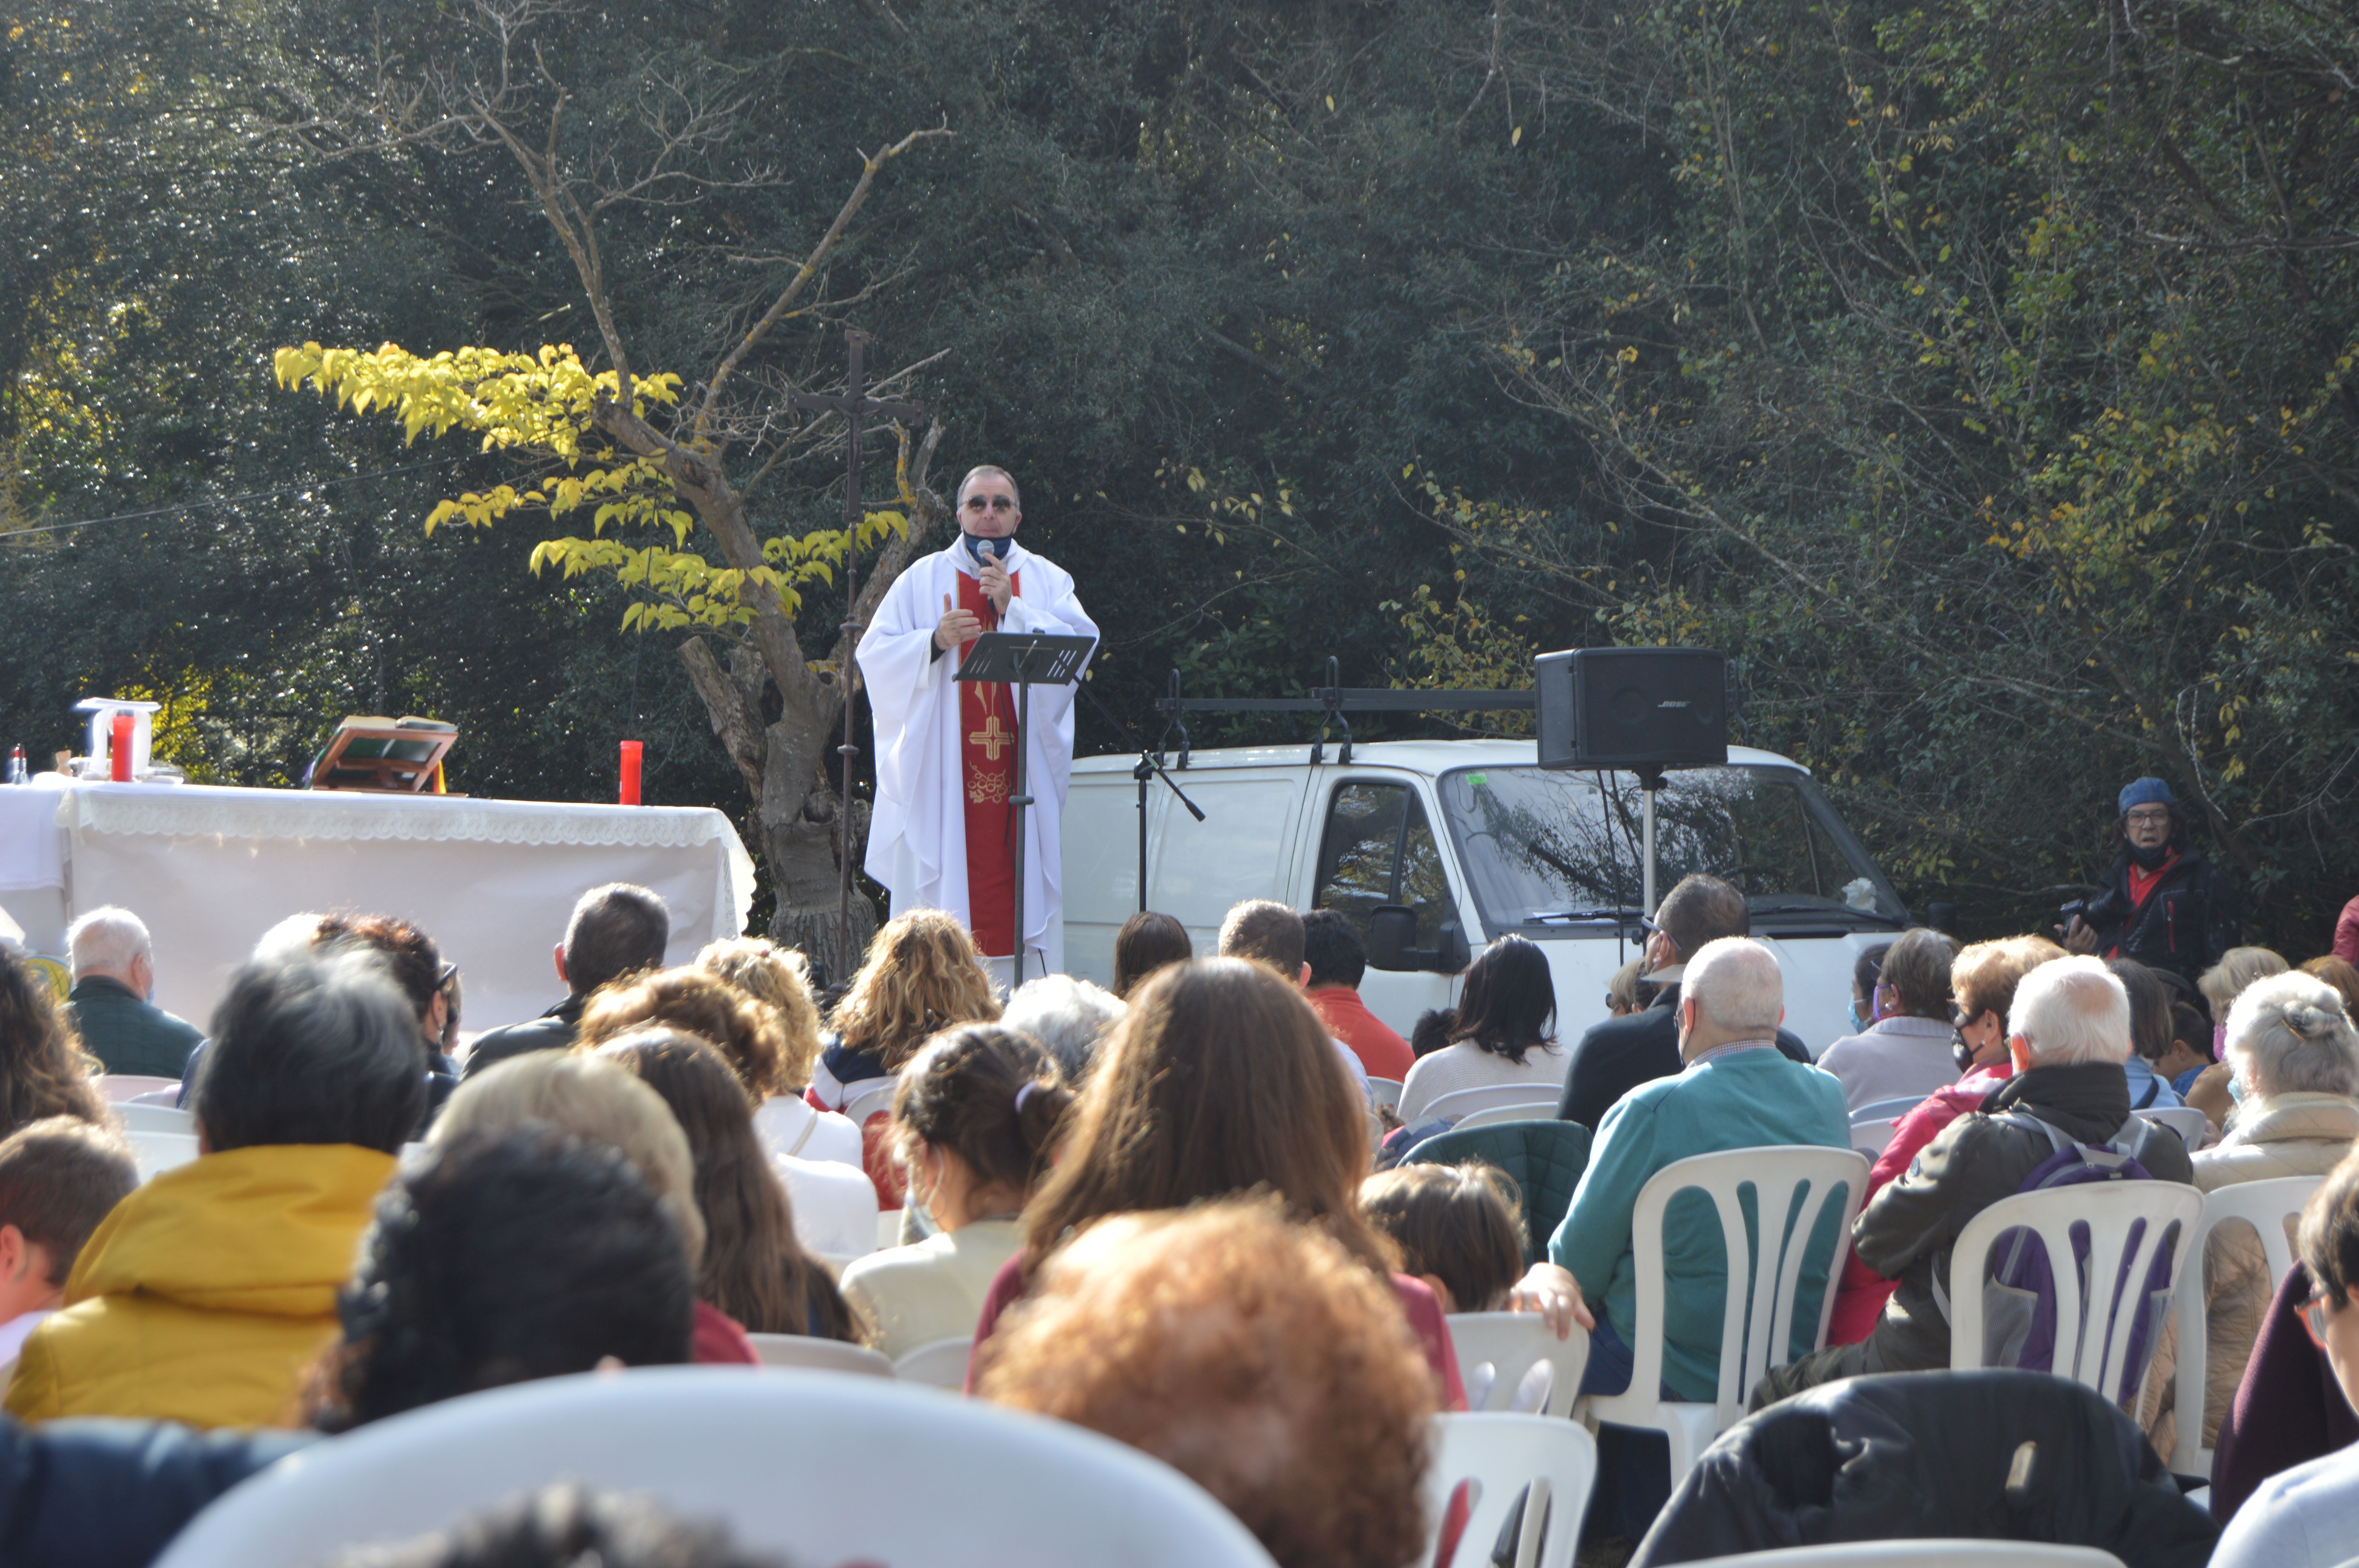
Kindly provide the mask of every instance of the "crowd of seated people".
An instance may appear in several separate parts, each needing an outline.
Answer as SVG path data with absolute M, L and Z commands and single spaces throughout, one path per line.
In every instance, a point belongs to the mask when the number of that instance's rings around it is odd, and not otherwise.
M 1950 1257 L 1964 1227 L 2064 1146 L 2120 1151 L 2147 1175 L 2202 1189 L 2332 1173 L 2302 1222 L 2300 1281 L 2272 1280 L 2251 1229 L 2219 1229 L 2180 1282 L 2206 1302 L 2203 1410 L 2175 1408 L 2176 1327 L 2163 1328 L 2132 1414 L 2166 1456 L 2183 1421 L 2230 1444 L 2272 1324 L 2307 1325 L 2321 1390 L 2349 1389 L 2359 1324 L 2359 1049 L 2344 966 L 2234 947 L 2197 981 L 2028 936 L 1973 944 L 1910 929 L 1863 958 L 1851 1033 L 1812 1054 L 1784 1027 L 1787 980 L 1734 888 L 1699 874 L 1664 897 L 1643 954 L 1565 1029 L 1544 950 L 1508 935 L 1476 955 L 1454 1007 L 1401 1040 L 1359 1000 L 1366 952 L 1345 917 L 1253 900 L 1230 911 L 1211 959 L 1166 915 L 1125 926 L 1112 991 L 1058 975 L 1000 998 L 965 928 L 930 911 L 889 922 L 845 992 L 824 1008 L 800 955 L 753 937 L 717 943 L 669 968 L 669 914 L 647 891 L 617 883 L 583 893 L 554 949 L 566 996 L 541 1017 L 463 1041 L 459 975 L 423 929 L 391 915 L 309 913 L 280 923 L 230 980 L 200 1044 L 153 1017 L 151 938 L 127 910 L 81 925 L 71 1001 L 0 952 L 0 1541 L 38 1562 L 145 1563 L 206 1499 L 285 1454 L 401 1411 L 532 1378 L 685 1362 L 756 1368 L 756 1335 L 852 1342 L 893 1357 L 964 1339 L 970 1394 L 1088 1427 L 1160 1457 L 1221 1499 L 1287 1568 L 1400 1568 L 1436 1526 L 1421 1510 L 1434 1413 L 1466 1408 L 1449 1316 L 1512 1310 L 1590 1336 L 1582 1395 L 1622 1393 L 1633 1379 L 1636 1194 L 1660 1170 L 1690 1156 L 1771 1146 L 1851 1149 L 1854 1112 L 1903 1099 L 1847 1237 L 1826 1213 L 1803 1247 L 1794 1315 L 1751 1400 L 1759 1410 L 1837 1379 L 1949 1367 Z M 1592 1138 L 1571 1203 L 1529 1268 L 1516 1184 L 1480 1161 L 1376 1167 L 1370 1078 L 1397 1081 L 1407 1133 L 1454 1091 L 1532 1082 Z M 1718 1388 L 1727 1260 L 1710 1201 L 1688 1193 L 1665 1214 L 1661 1398 L 1707 1402 Z M 2219 1561 L 2326 1561 L 2359 1499 L 2359 1456 L 2323 1453 L 2261 1476 Z M 175 1065 L 198 1154 L 142 1181 L 98 1069 Z M 1609 1428 L 1591 1532 L 1642 1537 L 1670 1491 L 1659 1448 Z M 2146 1112 L 2185 1105 L 2211 1119 L 2201 1149 Z

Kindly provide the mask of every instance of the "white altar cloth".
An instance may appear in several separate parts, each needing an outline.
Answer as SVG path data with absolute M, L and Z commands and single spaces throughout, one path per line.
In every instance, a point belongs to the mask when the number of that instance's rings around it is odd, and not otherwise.
M 581 805 L 460 797 L 76 782 L 44 775 L 31 785 L 7 789 L 10 826 L 22 832 L 30 796 L 47 795 L 53 813 L 64 919 L 110 903 L 133 909 L 155 935 L 158 1004 L 203 1027 L 228 976 L 267 927 L 295 912 L 340 910 L 402 915 L 424 928 L 462 971 L 463 1028 L 470 1033 L 533 1017 L 564 994 L 549 958 L 578 894 L 604 881 L 634 881 L 658 892 L 672 912 L 669 962 L 686 963 L 707 941 L 741 933 L 754 889 L 753 864 L 727 816 L 709 808 Z M 37 951 L 59 951 L 38 927 L 40 889 L 0 898 L 15 913 L 21 899 L 35 918 L 20 917 Z M 19 846 L 16 864 L 40 863 L 38 850 Z

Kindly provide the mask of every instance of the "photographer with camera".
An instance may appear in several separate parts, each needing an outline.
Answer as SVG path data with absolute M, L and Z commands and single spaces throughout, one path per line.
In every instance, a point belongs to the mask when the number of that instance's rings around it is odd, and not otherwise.
M 2166 782 L 2147 776 L 2124 786 L 2117 799 L 2122 848 L 2097 897 L 2064 905 L 2059 935 L 2070 953 L 2133 958 L 2151 968 L 2174 971 L 2192 982 L 2241 939 L 2234 892 L 2218 869 L 2188 842 L 2186 823 Z

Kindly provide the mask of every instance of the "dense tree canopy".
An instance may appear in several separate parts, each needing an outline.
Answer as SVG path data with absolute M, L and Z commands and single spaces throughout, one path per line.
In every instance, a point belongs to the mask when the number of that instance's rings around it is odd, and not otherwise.
M 2292 5 L 1859 4 L 1217 5 L 1029 0 L 380 8 L 43 0 L 12 6 L 0 28 L 0 729 L 40 752 L 65 743 L 76 696 L 136 687 L 173 699 L 183 756 L 222 779 L 285 780 L 343 710 L 430 712 L 462 723 L 462 787 L 590 799 L 608 791 L 616 735 L 648 739 L 653 797 L 744 807 L 744 789 L 677 657 L 684 630 L 621 631 L 632 585 L 525 568 L 548 524 L 422 530 L 438 502 L 524 477 L 512 457 L 420 440 L 275 386 L 271 354 L 291 344 L 577 351 L 611 370 L 581 278 L 514 150 L 478 135 L 415 134 L 467 93 L 514 92 L 574 167 L 619 177 L 680 135 L 674 179 L 600 215 L 602 274 L 636 373 L 702 377 L 741 340 L 840 211 L 860 158 L 920 127 L 949 130 L 884 172 L 809 296 L 734 371 L 741 412 L 836 378 L 847 323 L 942 426 L 938 473 L 997 460 L 1023 480 L 1028 542 L 1071 567 L 1107 636 L 1096 688 L 1137 724 L 1174 665 L 1196 692 L 1301 687 L 1335 654 L 1352 682 L 1500 679 L 1539 648 L 1614 641 L 1709 642 L 1735 656 L 1750 737 L 1813 766 L 1913 899 L 1961 896 L 1978 928 L 2019 924 L 2094 873 L 2120 779 L 2159 771 L 2252 892 L 2262 933 L 2308 953 L 2359 868 L 2345 807 L 2359 724 L 2349 693 L 2354 403 L 2354 37 Z M 749 502 L 765 534 L 809 535 L 841 514 L 841 457 L 823 426 L 781 417 L 737 449 L 775 465 Z M 797 626 L 821 661 L 842 606 L 816 580 Z M 1125 739 L 1084 712 L 1085 749 Z M 894 493 L 886 441 L 866 492 Z

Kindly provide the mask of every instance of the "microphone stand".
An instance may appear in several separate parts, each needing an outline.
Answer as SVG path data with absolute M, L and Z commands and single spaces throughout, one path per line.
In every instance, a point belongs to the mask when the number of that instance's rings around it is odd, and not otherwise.
M 1147 810 L 1149 778 L 1158 778 L 1199 824 L 1206 821 L 1206 814 L 1186 795 L 1155 755 L 1152 748 L 1141 742 L 1138 761 L 1132 772 L 1137 789 L 1137 808 L 1139 870 L 1137 884 L 1139 913 L 1147 912 L 1148 842 Z M 1138 732 L 1109 710 L 1094 694 L 1085 680 L 1076 686 L 1104 718 L 1120 729 L 1129 730 L 1135 738 Z

